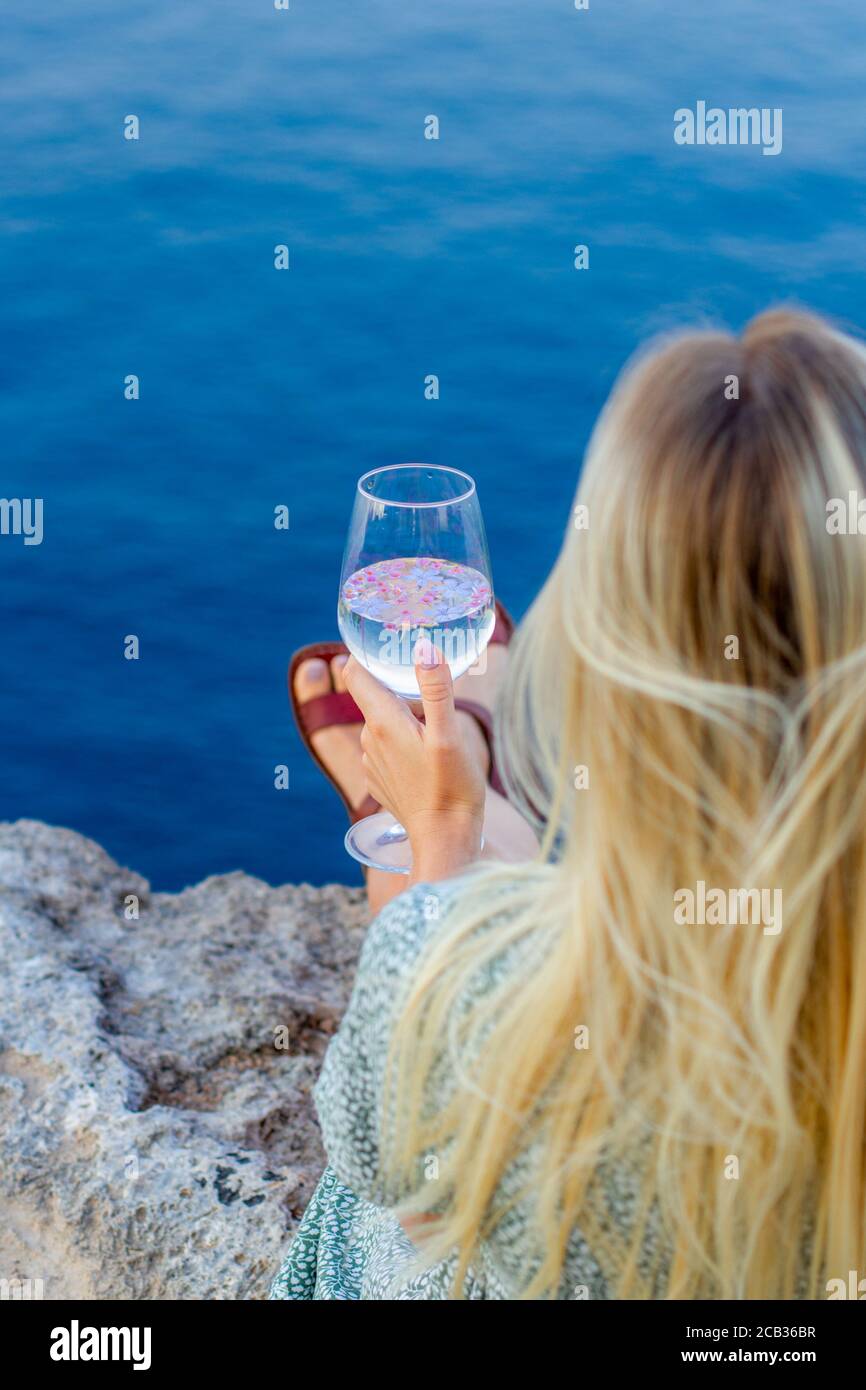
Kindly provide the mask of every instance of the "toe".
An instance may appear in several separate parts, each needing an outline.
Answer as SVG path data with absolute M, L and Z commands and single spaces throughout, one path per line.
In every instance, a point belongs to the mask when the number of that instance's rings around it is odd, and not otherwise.
M 296 697 L 301 704 L 319 695 L 327 693 L 332 689 L 329 668 L 327 662 L 318 658 L 312 658 L 300 664 L 295 674 L 294 683 Z
M 336 691 L 344 691 L 346 687 L 344 673 L 348 658 L 348 654 L 340 654 L 332 659 L 330 666 L 331 678 L 333 682 L 333 686 Z

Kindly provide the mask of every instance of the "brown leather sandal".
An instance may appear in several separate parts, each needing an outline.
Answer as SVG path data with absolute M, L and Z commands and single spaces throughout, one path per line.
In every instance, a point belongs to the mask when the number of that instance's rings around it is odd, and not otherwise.
M 288 693 L 293 714 L 300 736 L 310 755 L 342 800 L 352 824 L 380 810 L 380 804 L 368 794 L 358 807 L 353 808 L 343 790 L 317 753 L 312 742 L 312 734 L 321 729 L 341 725 L 363 723 L 363 715 L 348 691 L 330 691 L 302 703 L 297 700 L 294 690 L 294 678 L 300 663 L 317 658 L 329 663 L 336 656 L 349 653 L 347 647 L 338 640 L 307 645 L 294 653 L 288 669 Z M 468 713 L 476 720 L 488 746 L 489 760 L 488 782 L 494 790 L 504 795 L 505 790 L 495 761 L 493 723 L 491 714 L 485 707 L 473 701 L 463 698 L 455 700 L 455 707 Z M 497 600 L 495 626 L 490 641 L 508 646 L 515 624 L 504 606 Z

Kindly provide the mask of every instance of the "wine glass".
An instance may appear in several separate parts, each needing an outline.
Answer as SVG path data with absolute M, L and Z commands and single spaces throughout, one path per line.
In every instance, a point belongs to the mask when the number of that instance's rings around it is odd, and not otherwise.
M 424 635 L 442 652 L 455 680 L 476 662 L 485 649 L 495 626 L 495 610 L 486 537 L 475 485 L 470 475 L 451 468 L 413 463 L 380 467 L 363 475 L 358 482 L 342 568 L 338 606 L 339 631 L 351 654 L 385 685 L 407 701 L 420 698 L 414 667 L 415 644 Z M 348 852 L 362 864 L 388 872 L 408 874 L 411 868 L 411 851 L 406 830 L 384 809 L 353 824 L 344 839 Z

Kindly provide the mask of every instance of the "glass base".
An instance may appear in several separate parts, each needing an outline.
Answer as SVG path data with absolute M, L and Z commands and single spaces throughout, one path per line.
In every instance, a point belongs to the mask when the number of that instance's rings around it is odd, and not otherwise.
M 345 847 L 349 854 L 364 866 L 385 872 L 406 875 L 410 873 L 412 865 L 411 849 L 408 834 L 388 811 L 382 810 L 357 822 L 350 827 L 345 837 Z
M 389 873 L 408 875 L 412 867 L 411 847 L 408 834 L 389 812 L 381 810 L 351 825 L 344 839 L 345 849 L 353 858 L 366 867 Z M 479 854 L 484 847 L 484 839 L 482 835 L 479 846 Z

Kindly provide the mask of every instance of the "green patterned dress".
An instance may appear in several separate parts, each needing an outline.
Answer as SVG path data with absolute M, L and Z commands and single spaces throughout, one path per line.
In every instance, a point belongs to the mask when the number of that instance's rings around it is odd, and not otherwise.
M 307 1300 L 445 1300 L 453 1295 L 453 1261 L 422 1268 L 417 1251 L 388 1207 L 378 1183 L 378 1117 L 390 1034 L 426 942 L 441 927 L 459 880 L 446 885 L 420 886 L 393 900 L 371 925 L 362 951 L 352 998 L 338 1032 L 331 1041 L 314 1095 L 328 1162 L 270 1292 L 270 1299 Z M 514 1203 L 489 1240 L 482 1245 L 478 1263 L 465 1280 L 464 1297 L 475 1300 L 513 1298 L 537 1259 L 538 1244 L 532 1238 L 532 1204 L 525 1195 L 531 1150 L 511 1165 L 501 1184 L 500 1195 Z M 603 1272 L 577 1230 L 569 1243 L 560 1299 L 608 1298 Z M 608 1187 L 608 1205 L 617 1223 L 626 1225 L 638 1193 L 621 1174 Z M 456 1083 L 445 1057 L 435 1073 L 438 1096 L 443 1097 Z M 517 968 L 513 960 L 502 968 Z

